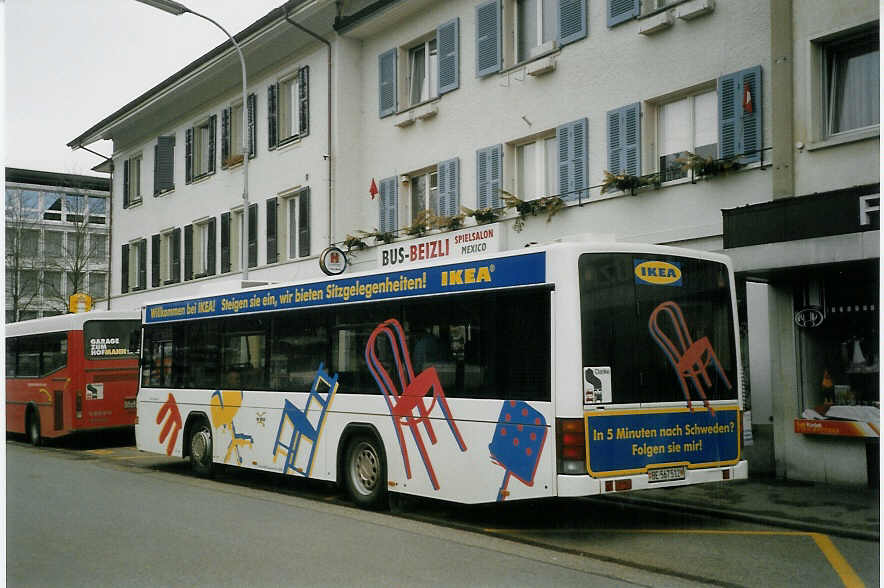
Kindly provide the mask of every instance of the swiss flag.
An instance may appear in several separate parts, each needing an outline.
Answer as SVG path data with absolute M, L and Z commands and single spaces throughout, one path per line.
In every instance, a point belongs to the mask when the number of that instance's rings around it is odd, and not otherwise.
M 372 177 L 369 193 L 370 191 L 371 199 L 373 200 L 378 193 L 378 189 L 374 179 Z
M 743 93 L 742 106 L 745 113 L 753 113 L 753 99 L 748 82 L 744 83 Z

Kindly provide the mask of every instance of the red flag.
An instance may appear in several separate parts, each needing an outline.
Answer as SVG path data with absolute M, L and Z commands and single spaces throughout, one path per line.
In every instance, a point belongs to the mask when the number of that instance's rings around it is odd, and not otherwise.
M 753 113 L 753 105 L 752 100 L 753 100 L 748 83 L 744 83 L 743 96 L 742 105 L 744 112 L 749 113 Z
M 373 200 L 378 193 L 378 189 L 374 179 L 372 177 L 369 193 L 370 191 L 371 199 Z

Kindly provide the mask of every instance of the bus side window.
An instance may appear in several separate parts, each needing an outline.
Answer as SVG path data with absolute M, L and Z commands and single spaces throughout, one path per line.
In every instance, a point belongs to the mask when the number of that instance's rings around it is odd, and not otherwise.
M 6 341 L 6 377 L 16 377 L 16 357 L 17 339 L 13 338 L 8 338 Z

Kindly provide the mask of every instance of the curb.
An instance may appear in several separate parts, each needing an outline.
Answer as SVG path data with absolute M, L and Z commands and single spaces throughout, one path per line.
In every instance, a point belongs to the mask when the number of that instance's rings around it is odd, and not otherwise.
M 705 507 L 655 499 L 621 495 L 608 495 L 605 499 L 618 501 L 639 506 L 649 506 L 659 508 L 676 509 L 683 512 L 719 518 L 723 518 L 768 525 L 847 538 L 880 542 L 879 532 L 843 528 L 805 522 L 793 519 L 775 517 L 725 509 Z

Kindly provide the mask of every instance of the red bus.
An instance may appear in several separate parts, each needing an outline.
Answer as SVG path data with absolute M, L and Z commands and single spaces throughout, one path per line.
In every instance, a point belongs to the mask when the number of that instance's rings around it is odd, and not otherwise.
M 56 438 L 79 431 L 132 427 L 135 423 L 139 349 L 140 345 L 140 317 L 137 311 L 94 311 L 6 324 L 6 429 L 12 433 L 25 433 L 32 444 L 39 445 L 44 438 Z

